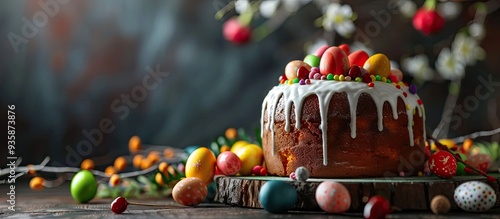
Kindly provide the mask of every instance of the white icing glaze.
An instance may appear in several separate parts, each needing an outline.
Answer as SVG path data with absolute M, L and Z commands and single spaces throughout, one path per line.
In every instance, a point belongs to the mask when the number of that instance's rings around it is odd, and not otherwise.
M 269 91 L 262 104 L 261 129 L 261 138 L 265 129 L 271 131 L 271 139 L 272 155 L 275 156 L 274 133 L 274 116 L 280 97 L 284 98 L 285 110 L 285 131 L 290 132 L 290 119 L 292 103 L 295 107 L 295 127 L 300 129 L 303 100 L 308 96 L 313 94 L 318 97 L 319 107 L 321 119 L 320 128 L 322 131 L 323 153 L 323 163 L 326 167 L 328 163 L 327 156 L 327 116 L 330 99 L 334 93 L 346 92 L 350 108 L 351 121 L 350 126 L 352 138 L 356 138 L 356 112 L 358 104 L 358 99 L 363 92 L 371 96 L 376 105 L 378 118 L 378 130 L 383 132 L 383 107 L 385 102 L 389 103 L 392 109 L 394 119 L 398 119 L 397 108 L 398 97 L 403 100 L 407 110 L 409 141 L 412 147 L 414 143 L 413 128 L 412 123 L 414 114 L 412 110 L 417 110 L 420 118 L 422 116 L 425 124 L 425 118 L 423 105 L 418 106 L 418 95 L 411 94 L 406 86 L 403 86 L 399 89 L 392 84 L 376 81 L 373 88 L 368 87 L 366 83 L 354 82 L 343 82 L 327 80 L 311 80 L 311 84 L 307 85 L 301 85 L 297 84 L 276 86 Z M 267 123 L 264 128 L 264 114 L 267 110 Z M 407 97 L 404 98 L 403 91 L 407 93 Z M 423 133 L 425 141 L 425 126 Z

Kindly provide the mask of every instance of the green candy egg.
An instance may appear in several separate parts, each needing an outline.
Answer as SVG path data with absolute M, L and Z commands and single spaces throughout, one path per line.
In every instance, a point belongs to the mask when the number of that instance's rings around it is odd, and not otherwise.
M 315 55 L 310 54 L 308 55 L 304 58 L 304 62 L 308 64 L 312 67 L 319 67 L 320 62 L 320 58 Z
M 82 203 L 86 203 L 95 197 L 95 196 L 97 192 L 97 182 L 92 172 L 91 172 L 87 170 L 82 170 L 77 173 L 74 176 L 71 181 L 70 188 L 71 194 L 72 196 L 77 202 Z
M 459 176 L 464 176 L 468 174 L 465 171 L 465 167 L 466 167 L 463 163 L 459 162 L 457 162 L 457 168 L 456 175 Z M 466 161 L 467 159 L 467 158 L 464 154 L 460 153 L 458 153 L 463 161 Z

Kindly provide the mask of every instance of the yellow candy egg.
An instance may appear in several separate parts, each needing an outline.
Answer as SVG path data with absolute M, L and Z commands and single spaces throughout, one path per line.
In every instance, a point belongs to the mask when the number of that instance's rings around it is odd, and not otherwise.
M 240 158 L 242 165 L 239 173 L 244 176 L 247 175 L 251 175 L 252 173 L 252 168 L 257 165 L 262 165 L 263 159 L 263 154 L 262 149 L 257 145 L 253 144 L 249 144 L 244 146 L 235 152 L 236 155 Z
M 390 64 L 388 57 L 383 54 L 378 53 L 373 55 L 367 59 L 363 67 L 363 68 L 367 70 L 368 74 L 373 75 L 378 75 L 381 77 L 389 77 L 390 73 L 391 73 Z
M 295 60 L 288 63 L 285 68 L 285 74 L 288 80 L 292 80 L 297 77 L 297 70 L 301 67 L 305 67 L 309 72 L 311 68 L 311 66 L 310 65 L 300 60 Z
M 213 179 L 215 173 L 216 159 L 214 155 L 208 148 L 204 147 L 200 147 L 191 153 L 186 162 L 185 171 L 187 177 L 197 177 L 202 180 L 208 185 Z
M 204 201 L 208 193 L 207 187 L 201 179 L 194 177 L 189 177 L 183 179 L 177 183 L 174 187 L 172 191 L 172 196 L 175 201 L 180 204 L 186 206 L 196 206 Z
M 449 149 L 455 148 L 457 147 L 455 142 L 453 140 L 449 139 L 440 139 L 439 142 L 440 143 L 445 146 Z M 431 150 L 435 151 L 438 150 L 438 149 L 435 143 L 432 143 L 431 146 Z

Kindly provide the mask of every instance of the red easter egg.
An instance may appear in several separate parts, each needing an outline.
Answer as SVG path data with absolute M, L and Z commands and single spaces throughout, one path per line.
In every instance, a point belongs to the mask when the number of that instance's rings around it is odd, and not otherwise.
M 338 47 L 342 49 L 346 55 L 349 55 L 350 53 L 350 46 L 346 44 L 342 44 L 338 46 Z
M 450 178 L 454 176 L 455 176 L 457 169 L 457 164 L 456 160 L 452 154 L 446 151 L 444 151 L 440 150 L 431 155 L 428 161 L 428 164 L 431 172 L 435 175 L 441 178 Z
M 301 79 L 305 79 L 307 78 L 309 73 L 310 73 L 310 69 L 309 71 L 306 67 L 302 66 L 300 66 L 297 70 L 297 78 Z
M 325 45 L 320 47 L 315 51 L 314 55 L 315 55 L 320 58 L 321 58 L 324 53 L 329 47 L 330 46 Z
M 217 170 L 221 172 L 222 174 L 227 175 L 234 175 L 240 171 L 242 163 L 238 156 L 232 152 L 228 151 L 225 151 L 218 155 L 217 160 Z
M 359 66 L 363 66 L 366 61 L 369 57 L 369 56 L 365 51 L 361 50 L 357 50 L 349 55 L 348 58 L 349 62 L 351 66 L 356 64 L 357 65 Z
M 350 67 L 349 61 L 344 51 L 338 47 L 330 47 L 324 52 L 323 57 L 320 62 L 320 73 L 324 75 L 329 75 L 327 74 L 331 73 L 335 75 L 346 75 Z

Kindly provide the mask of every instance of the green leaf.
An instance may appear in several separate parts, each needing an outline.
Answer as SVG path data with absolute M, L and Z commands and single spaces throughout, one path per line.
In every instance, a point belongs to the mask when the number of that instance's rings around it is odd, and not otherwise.
M 98 189 L 96 196 L 100 198 L 110 198 L 112 196 L 111 193 L 110 189 L 109 188 L 106 184 L 99 184 Z

